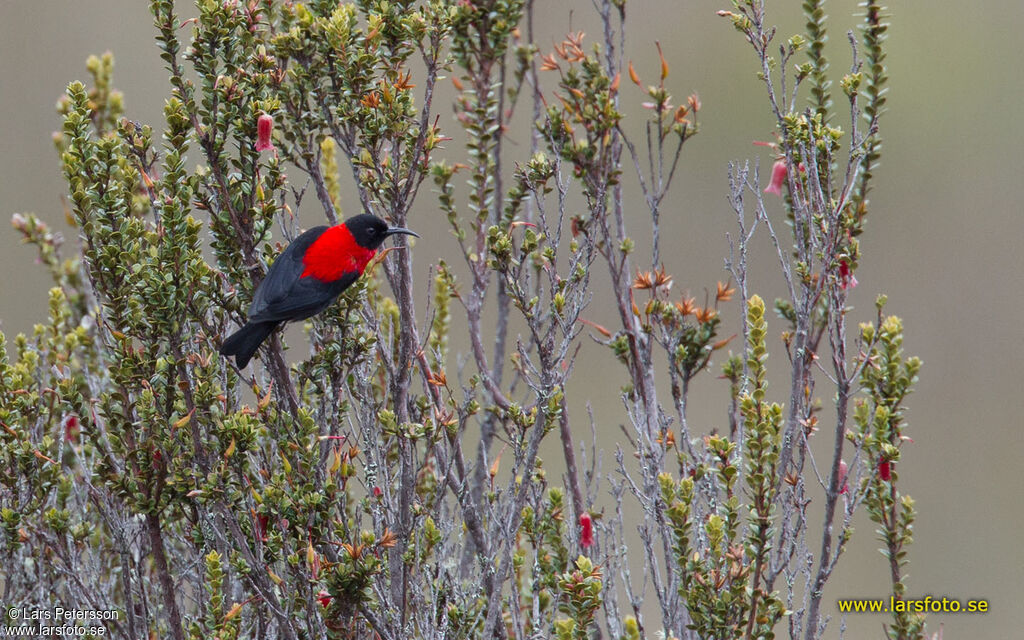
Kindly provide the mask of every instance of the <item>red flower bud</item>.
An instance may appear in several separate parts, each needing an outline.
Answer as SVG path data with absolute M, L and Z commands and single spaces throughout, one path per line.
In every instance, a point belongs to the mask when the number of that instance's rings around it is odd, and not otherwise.
M 580 535 L 580 544 L 585 549 L 594 545 L 594 534 L 592 518 L 589 513 L 584 512 L 579 517 L 579 523 L 581 528 Z
M 891 462 L 886 460 L 881 460 L 878 465 L 878 470 L 879 476 L 882 480 L 887 482 L 891 480 Z
M 839 265 L 839 276 L 841 289 L 846 289 L 856 287 L 858 283 L 852 272 L 849 262 L 845 260 L 842 260 Z
M 261 541 L 267 541 L 267 530 L 269 522 L 269 517 L 264 514 L 258 514 L 257 517 L 258 531 L 259 537 Z
M 80 430 L 79 418 L 74 414 L 68 414 L 63 421 L 63 426 L 65 433 L 65 438 L 70 442 L 77 443 Z
M 275 149 L 271 139 L 274 126 L 274 122 L 273 117 L 267 114 L 263 114 L 259 116 L 257 124 L 257 136 L 256 151 L 273 150 Z
M 764 189 L 764 193 L 769 193 L 782 196 L 782 186 L 785 182 L 787 177 L 787 169 L 785 160 L 780 159 L 773 164 L 770 182 L 768 186 Z
M 321 590 L 318 594 L 317 599 L 321 606 L 325 608 L 328 607 L 333 597 L 325 590 Z
M 839 464 L 839 475 L 840 495 L 848 493 L 849 489 L 848 482 L 847 484 L 848 467 L 847 463 L 842 459 Z

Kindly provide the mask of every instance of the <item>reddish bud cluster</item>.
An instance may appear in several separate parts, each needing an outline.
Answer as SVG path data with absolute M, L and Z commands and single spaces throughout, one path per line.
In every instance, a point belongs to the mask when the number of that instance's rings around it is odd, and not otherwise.
M 852 272 L 850 264 L 847 260 L 842 260 L 839 265 L 839 274 L 840 286 L 843 290 L 857 286 L 858 282 Z

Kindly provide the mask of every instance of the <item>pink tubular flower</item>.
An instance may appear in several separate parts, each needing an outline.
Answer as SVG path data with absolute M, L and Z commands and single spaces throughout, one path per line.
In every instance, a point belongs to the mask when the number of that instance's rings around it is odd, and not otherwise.
M 841 460 L 839 464 L 839 483 L 840 487 L 839 495 L 847 494 L 849 490 L 849 487 L 847 482 L 848 466 L 844 460 Z
M 80 424 L 77 415 L 73 414 L 69 414 L 64 417 L 63 424 L 66 439 L 70 442 L 77 443 L 80 431 Z
M 780 159 L 773 164 L 770 182 L 768 186 L 764 189 L 764 193 L 769 193 L 782 196 L 782 185 L 785 183 L 787 175 L 787 169 L 785 160 Z
M 317 599 L 323 608 L 328 607 L 333 597 L 325 590 L 321 590 L 317 595 Z
M 858 282 L 852 272 L 849 262 L 845 260 L 841 260 L 839 267 L 840 288 L 844 290 L 856 287 Z
M 259 152 L 266 150 L 274 150 L 275 148 L 271 140 L 274 124 L 273 117 L 267 114 L 263 114 L 259 116 L 257 124 L 257 141 L 255 149 Z
M 891 479 L 891 462 L 886 460 L 881 460 L 878 465 L 878 469 L 879 477 L 884 481 L 889 482 Z
M 583 548 L 588 548 L 594 545 L 594 534 L 592 518 L 589 513 L 584 512 L 579 517 L 579 523 L 581 528 L 580 535 L 580 543 Z

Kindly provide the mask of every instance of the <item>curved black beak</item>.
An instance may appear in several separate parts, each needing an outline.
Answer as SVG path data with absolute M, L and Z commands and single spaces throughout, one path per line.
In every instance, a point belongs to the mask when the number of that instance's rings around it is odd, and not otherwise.
M 401 234 L 410 235 L 419 238 L 420 236 L 415 232 L 411 230 L 405 228 L 399 227 L 389 227 L 384 235 L 389 236 L 397 234 Z

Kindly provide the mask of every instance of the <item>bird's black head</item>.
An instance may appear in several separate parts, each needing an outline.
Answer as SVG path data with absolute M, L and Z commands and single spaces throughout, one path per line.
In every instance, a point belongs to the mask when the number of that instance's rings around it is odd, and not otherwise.
M 401 227 L 389 227 L 385 221 L 371 214 L 363 214 L 350 218 L 344 222 L 345 226 L 352 234 L 356 242 L 362 247 L 369 249 L 378 249 L 388 236 L 395 234 L 405 234 L 420 237 L 415 232 Z

